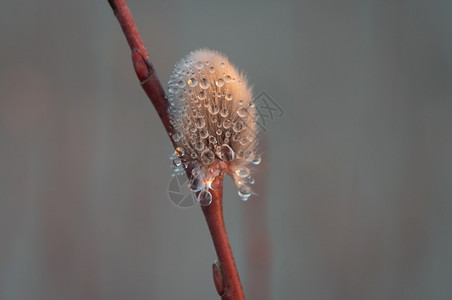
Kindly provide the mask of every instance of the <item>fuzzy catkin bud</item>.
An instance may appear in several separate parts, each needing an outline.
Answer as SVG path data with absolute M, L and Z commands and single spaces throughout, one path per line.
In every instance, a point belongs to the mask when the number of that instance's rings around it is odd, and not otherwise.
M 225 172 L 233 178 L 238 188 L 238 194 L 243 200 L 247 200 L 252 193 L 250 186 L 255 181 L 250 177 L 249 163 L 259 164 L 261 160 L 260 155 L 256 153 L 257 139 L 256 112 L 252 97 L 252 90 L 247 84 L 245 76 L 237 71 L 224 55 L 214 51 L 202 49 L 193 52 L 177 63 L 168 84 L 169 90 L 169 112 L 170 120 L 176 131 L 172 138 L 179 146 L 172 157 L 176 172 L 180 172 L 190 164 L 193 166 L 193 175 L 190 185 L 192 191 L 198 192 L 198 202 L 202 205 L 208 205 L 211 201 L 209 189 L 215 189 L 216 178 L 221 172 Z

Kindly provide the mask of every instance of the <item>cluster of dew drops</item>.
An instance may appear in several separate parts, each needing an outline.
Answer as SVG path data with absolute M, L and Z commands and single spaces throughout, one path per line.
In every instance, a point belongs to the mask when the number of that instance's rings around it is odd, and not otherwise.
M 241 81 L 224 72 L 217 72 L 226 69 L 224 63 L 185 59 L 177 65 L 169 81 L 169 110 L 170 120 L 176 131 L 171 137 L 178 146 L 170 158 L 173 163 L 174 170 L 173 175 L 182 175 L 187 169 L 191 169 L 190 191 L 198 192 L 197 201 L 202 206 L 209 205 L 212 201 L 212 196 L 208 189 L 217 190 L 223 182 L 218 178 L 226 173 L 232 176 L 238 188 L 238 194 L 242 200 L 246 201 L 253 193 L 250 185 L 254 184 L 254 180 L 250 174 L 249 164 L 258 165 L 261 161 L 261 157 L 255 150 L 257 143 L 255 104 L 251 99 L 234 99 L 236 87 L 232 85 L 242 85 Z

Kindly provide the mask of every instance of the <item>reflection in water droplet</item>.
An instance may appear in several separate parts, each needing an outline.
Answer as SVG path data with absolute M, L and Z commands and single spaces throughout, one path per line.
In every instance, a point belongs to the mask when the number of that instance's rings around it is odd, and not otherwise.
M 251 194 L 251 188 L 247 185 L 241 185 L 238 190 L 238 194 L 241 198 L 244 201 L 248 200 Z
M 179 147 L 178 146 L 175 150 L 175 152 L 176 156 L 180 158 L 180 157 L 184 156 L 185 152 L 183 148 Z
M 201 61 L 196 61 L 195 64 L 196 69 L 200 70 L 204 68 L 204 63 Z
M 195 126 L 200 129 L 204 127 L 206 123 L 204 118 L 203 117 L 199 117 L 195 119 Z
M 202 89 L 208 89 L 210 87 L 210 83 L 208 79 L 206 78 L 202 78 L 199 84 Z
M 215 156 L 213 152 L 209 149 L 205 149 L 201 154 L 201 160 L 203 164 L 208 165 L 214 162 Z
M 211 193 L 207 190 L 202 190 L 204 191 L 199 192 L 197 199 L 198 203 L 202 206 L 206 206 L 210 205 L 212 201 L 212 197 Z
M 188 81 L 188 85 L 191 87 L 196 87 L 198 83 L 198 81 L 194 78 L 190 78 Z
M 253 160 L 252 158 L 252 162 L 255 166 L 256 165 L 260 164 L 261 160 L 261 156 L 259 154 L 255 154 Z
M 222 184 L 222 180 L 220 176 L 216 176 L 213 180 L 209 182 L 209 188 L 213 190 L 217 190 L 221 188 Z
M 213 103 L 210 107 L 209 105 L 209 110 L 208 108 L 209 112 L 213 115 L 215 115 L 219 112 L 219 108 L 218 105 L 214 104 Z
M 173 164 L 177 167 L 181 165 L 181 160 L 179 158 L 175 158 L 173 161 Z
M 235 154 L 233 150 L 229 145 L 225 144 L 224 143 L 221 147 L 220 145 L 219 154 L 220 159 L 221 159 L 226 162 L 230 162 L 230 161 L 234 160 L 234 158 Z
M 189 185 L 189 187 L 191 191 L 196 192 L 201 190 L 202 188 L 202 181 L 199 177 L 195 176 L 190 180 Z
M 220 115 L 223 117 L 227 117 L 228 113 L 229 113 L 228 109 L 224 108 L 220 110 Z
M 201 130 L 199 133 L 200 137 L 204 139 L 207 138 L 208 134 L 208 131 L 205 129 Z
M 217 88 L 218 87 L 222 87 L 224 84 L 224 80 L 222 78 L 218 78 L 216 81 Z
M 200 91 L 202 92 L 199 92 L 198 97 L 198 99 L 202 101 L 206 99 L 206 93 L 204 91 Z
M 241 178 L 245 178 L 249 176 L 250 174 L 250 172 L 248 168 L 246 167 L 242 167 L 235 170 L 236 175 L 240 177 Z
M 237 114 L 241 117 L 246 117 L 248 115 L 248 111 L 247 108 L 243 107 L 241 109 L 240 107 L 237 111 Z

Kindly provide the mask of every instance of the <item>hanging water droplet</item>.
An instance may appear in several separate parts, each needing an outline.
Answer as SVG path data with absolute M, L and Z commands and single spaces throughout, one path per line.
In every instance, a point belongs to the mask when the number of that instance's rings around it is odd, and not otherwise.
M 229 93 L 225 95 L 225 99 L 228 101 L 231 101 L 232 99 L 232 95 L 233 94 Z
M 255 106 L 255 102 L 254 101 L 250 101 L 249 103 L 249 107 L 252 108 L 256 107 Z
M 214 162 L 215 156 L 213 152 L 209 149 L 205 149 L 201 154 L 201 160 L 203 164 L 208 165 Z
M 180 157 L 184 156 L 185 152 L 183 148 L 181 147 L 177 147 L 175 150 L 175 152 L 176 156 L 180 158 Z
M 218 105 L 214 104 L 212 104 L 211 106 L 210 104 L 208 111 L 209 109 L 209 111 L 212 115 L 216 115 L 219 111 L 219 109 Z
M 197 200 L 199 204 L 199 205 L 203 206 L 207 206 L 211 204 L 212 200 L 212 194 L 207 190 L 202 190 L 198 195 Z
M 204 68 L 204 63 L 201 61 L 196 61 L 195 64 L 196 69 L 200 70 Z
M 235 153 L 234 152 L 232 148 L 228 145 L 227 144 L 223 144 L 219 149 L 219 158 L 226 162 L 230 162 L 230 161 L 234 160 Z
M 208 79 L 206 78 L 202 78 L 199 84 L 202 89 L 208 89 L 210 87 L 210 83 Z
M 206 93 L 204 91 L 200 91 L 198 95 L 198 99 L 202 101 L 206 99 Z
M 195 124 L 196 128 L 199 128 L 200 129 L 204 127 L 206 123 L 204 117 L 197 117 L 195 120 Z
M 241 117 L 246 117 L 248 115 L 248 111 L 247 108 L 243 107 L 241 109 L 240 107 L 237 111 L 237 114 Z
M 255 154 L 253 160 L 252 158 L 252 162 L 255 166 L 256 165 L 260 164 L 261 160 L 261 156 L 259 154 Z
M 255 183 L 255 179 L 251 177 L 248 177 L 248 183 L 250 184 L 254 184 Z
M 246 167 L 241 167 L 235 170 L 236 175 L 240 177 L 241 178 L 245 178 L 249 176 L 250 174 L 250 172 L 248 168 Z
M 254 156 L 254 152 L 250 150 L 247 150 L 244 155 L 244 159 L 247 161 L 251 162 L 253 160 Z
M 196 175 L 194 175 L 194 176 L 189 182 L 189 187 L 191 191 L 196 192 L 200 191 L 201 190 L 203 186 L 202 184 L 202 180 Z
M 239 106 L 242 106 L 244 102 L 241 98 L 238 102 Z
M 208 134 L 208 131 L 205 129 L 204 129 L 200 131 L 199 134 L 202 139 L 203 139 L 207 138 Z
M 190 78 L 187 83 L 189 83 L 187 84 L 191 87 L 196 87 L 198 83 L 198 81 L 194 78 Z
M 247 201 L 251 194 L 251 188 L 247 185 L 241 185 L 238 190 L 238 194 L 243 201 Z
M 181 164 L 181 160 L 178 158 L 176 158 L 173 160 L 173 164 L 177 167 L 179 167 Z
M 224 84 L 224 80 L 222 78 L 218 78 L 216 81 L 217 88 L 218 87 L 222 87 Z
M 211 73 L 214 73 L 215 71 L 214 65 L 213 67 L 212 65 L 209 69 L 210 74 Z
M 224 108 L 220 110 L 220 115 L 223 117 L 227 117 L 228 113 L 229 113 L 228 109 Z
M 180 88 L 184 88 L 185 86 L 185 82 L 182 80 L 181 79 L 178 83 L 178 87 Z

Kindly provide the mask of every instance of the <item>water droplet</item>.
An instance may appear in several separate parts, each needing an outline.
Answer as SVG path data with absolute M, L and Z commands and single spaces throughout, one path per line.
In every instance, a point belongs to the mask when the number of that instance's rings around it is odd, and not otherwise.
M 249 103 L 249 107 L 252 108 L 256 107 L 255 106 L 255 105 L 254 101 L 250 101 Z
M 202 151 L 203 150 L 205 145 L 204 144 L 202 141 L 197 141 L 194 145 L 195 149 L 199 151 Z
M 222 78 L 218 78 L 216 81 L 217 88 L 218 87 L 222 87 L 224 84 L 224 80 Z
M 223 117 L 227 117 L 227 116 L 229 112 L 226 108 L 224 108 L 220 110 L 220 115 Z
M 254 157 L 254 152 L 250 150 L 249 150 L 245 152 L 244 156 L 245 160 L 250 161 L 252 161 Z
M 181 160 L 179 158 L 175 158 L 173 161 L 173 164 L 177 167 L 181 165 Z
M 214 104 L 212 104 L 211 106 L 210 104 L 208 111 L 209 109 L 209 111 L 212 115 L 216 115 L 219 111 L 219 109 L 218 105 Z
M 244 123 L 241 121 L 237 121 L 237 122 L 233 124 L 233 130 L 238 133 L 239 132 L 241 132 L 242 131 L 244 127 Z
M 230 162 L 230 161 L 234 160 L 235 153 L 234 152 L 232 148 L 228 145 L 227 144 L 223 144 L 219 149 L 219 158 L 226 162 Z
M 191 153 L 191 158 L 194 159 L 198 158 L 197 157 L 197 154 L 194 152 Z
M 223 62 L 221 62 L 220 65 L 221 68 L 224 68 L 225 67 L 225 63 Z
M 249 184 L 254 184 L 255 183 L 255 179 L 251 177 L 248 177 L 248 180 Z
M 248 143 L 248 139 L 247 138 L 242 136 L 239 141 L 241 145 L 246 145 Z
M 233 94 L 229 93 L 225 95 L 225 99 L 228 101 L 231 101 L 232 99 L 232 95 Z
M 209 142 L 212 144 L 216 144 L 217 142 L 216 138 L 214 136 L 210 136 L 209 138 Z
M 230 137 L 231 136 L 231 132 L 230 131 L 226 131 L 225 134 L 226 137 Z
M 216 133 L 219 137 L 220 135 L 221 137 L 222 131 L 221 129 L 217 129 Z
M 217 176 L 213 178 L 214 179 L 209 182 L 209 188 L 213 190 L 217 190 L 221 188 L 222 184 L 222 180 L 220 176 Z
M 231 80 L 231 76 L 229 75 L 225 75 L 224 77 L 224 81 L 227 83 L 229 83 Z
M 211 73 L 214 73 L 215 71 L 214 65 L 213 67 L 212 65 L 209 69 L 210 74 Z
M 251 194 L 251 188 L 247 185 L 241 185 L 238 190 L 238 194 L 241 198 L 244 201 L 248 200 Z
M 238 150 L 237 153 L 237 155 L 236 155 L 238 159 L 242 159 L 244 155 L 244 154 L 243 150 Z
M 260 164 L 261 160 L 261 156 L 259 154 L 255 154 L 254 159 L 253 157 L 252 162 L 255 166 L 256 165 Z
M 249 176 L 250 174 L 250 172 L 248 168 L 246 167 L 241 167 L 235 170 L 236 175 L 240 177 L 241 178 L 245 178 Z
M 204 77 L 205 78 L 202 78 L 199 84 L 202 89 L 208 89 L 210 87 L 210 83 L 208 79 Z
M 241 99 L 238 101 L 239 106 L 242 106 L 244 101 Z
M 198 95 L 198 99 L 202 101 L 206 99 L 206 93 L 204 91 L 200 91 Z
M 211 204 L 212 200 L 212 194 L 207 190 L 202 190 L 198 195 L 197 200 L 199 204 L 199 205 L 203 206 L 207 206 Z
M 178 146 L 175 150 L 175 152 L 176 156 L 180 158 L 180 157 L 184 156 L 185 152 L 183 148 L 179 147 Z
M 225 119 L 223 122 L 223 126 L 226 130 L 227 129 L 231 127 L 231 121 L 229 119 Z
M 198 83 L 198 81 L 194 78 L 190 78 L 188 81 L 188 85 L 191 87 L 196 87 Z
M 195 120 L 195 124 L 196 128 L 199 128 L 200 129 L 204 127 L 206 123 L 204 117 L 197 117 Z
M 201 61 L 196 61 L 195 64 L 196 69 L 200 70 L 204 68 L 204 63 Z
M 205 129 L 201 130 L 199 133 L 200 137 L 204 139 L 207 138 L 208 134 L 208 131 Z
M 202 184 L 202 180 L 196 175 L 194 175 L 194 176 L 189 182 L 189 187 L 191 191 L 196 192 L 200 191 L 201 190 L 203 186 Z
M 237 114 L 241 117 L 246 117 L 248 115 L 248 111 L 247 108 L 243 107 L 241 109 L 240 107 L 237 111 Z
M 183 80 L 180 80 L 178 83 L 179 88 L 184 88 L 186 84 L 185 83 Z
M 213 152 L 209 149 L 205 149 L 201 154 L 201 160 L 203 164 L 208 165 L 214 162 L 215 156 Z

